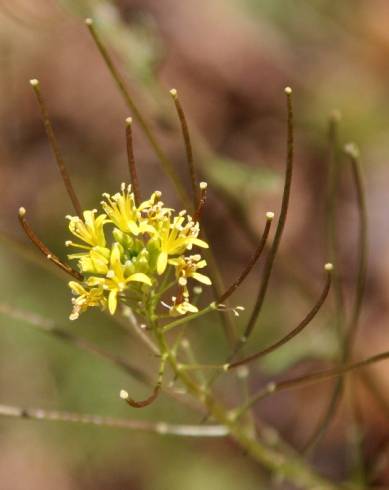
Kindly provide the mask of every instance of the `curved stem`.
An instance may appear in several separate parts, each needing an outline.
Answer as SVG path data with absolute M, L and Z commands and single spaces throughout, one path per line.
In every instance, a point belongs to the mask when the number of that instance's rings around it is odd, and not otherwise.
M 176 89 L 171 89 L 170 93 L 173 99 L 180 124 L 184 142 L 186 153 L 188 168 L 191 181 L 193 204 L 193 208 L 196 209 L 199 204 L 198 192 L 197 187 L 197 181 L 196 170 L 194 165 L 193 154 L 192 146 L 187 122 L 183 108 L 179 99 L 178 94 Z
M 358 256 L 357 261 L 358 265 L 356 289 L 350 325 L 347 332 L 346 343 L 344 350 L 344 359 L 346 360 L 350 357 L 359 322 L 366 282 L 367 270 L 368 233 L 367 228 L 367 215 L 365 195 L 359 160 L 359 151 L 353 143 L 345 146 L 345 153 L 349 156 L 351 165 L 353 178 L 357 197 L 357 205 L 359 217 L 358 244 Z
M 82 219 L 82 209 L 79 201 L 72 184 L 63 158 L 50 120 L 47 108 L 40 90 L 40 82 L 36 79 L 30 80 L 30 83 L 36 96 L 41 112 L 42 119 L 44 124 L 45 130 L 51 146 L 62 178 L 66 189 L 77 215 Z
M 357 206 L 359 218 L 358 240 L 357 273 L 357 281 L 354 301 L 351 314 L 351 318 L 349 326 L 343 339 L 338 326 L 340 340 L 342 343 L 342 358 L 343 362 L 347 362 L 350 358 L 355 337 L 358 327 L 366 281 L 367 269 L 368 235 L 367 215 L 365 195 L 360 167 L 359 156 L 359 151 L 354 144 L 347 144 L 344 150 L 350 160 L 353 178 L 357 199 Z M 335 385 L 328 407 L 305 447 L 303 451 L 307 452 L 311 450 L 320 438 L 322 434 L 324 434 L 336 413 L 343 394 L 344 383 L 341 377 Z M 336 292 L 336 300 L 338 321 L 345 322 L 344 316 L 342 296 L 338 277 L 335 277 Z M 332 243 L 334 255 L 336 251 L 336 244 Z M 335 230 L 333 230 L 331 239 L 335 240 Z M 331 197 L 335 200 L 335 194 Z
M 73 277 L 80 281 L 83 281 L 83 276 L 79 272 L 75 270 L 70 266 L 62 262 L 56 255 L 51 252 L 48 248 L 37 236 L 34 232 L 29 224 L 26 219 L 26 210 L 22 206 L 19 210 L 18 215 L 19 222 L 23 229 L 26 234 L 31 241 L 38 249 L 49 261 L 53 263 L 62 270 Z
M 260 257 L 266 245 L 271 226 L 272 221 L 274 217 L 273 213 L 270 212 L 266 214 L 266 225 L 259 244 L 252 257 L 247 265 L 240 275 L 220 297 L 217 302 L 222 303 L 231 296 L 247 277 Z
M 268 287 L 269 282 L 273 267 L 280 243 L 285 225 L 289 204 L 293 170 L 294 145 L 293 124 L 292 91 L 288 86 L 285 90 L 287 101 L 287 147 L 286 170 L 283 194 L 280 215 L 275 234 L 267 259 L 264 266 L 263 274 L 257 300 L 240 344 L 236 351 L 237 351 L 244 345 L 254 328 L 263 305 Z
M 317 314 L 327 298 L 331 286 L 332 272 L 332 264 L 326 264 L 327 277 L 326 280 L 325 285 L 315 305 L 302 321 L 294 329 L 281 339 L 268 347 L 260 351 L 245 358 L 228 365 L 228 370 L 233 369 L 251 362 L 265 356 L 265 355 L 269 354 L 288 342 L 301 332 L 307 327 Z
M 143 400 L 139 401 L 135 401 L 134 399 L 130 398 L 128 392 L 122 389 L 119 396 L 130 406 L 134 408 L 143 408 L 152 404 L 157 398 L 161 390 L 165 368 L 167 358 L 166 353 L 162 354 L 158 378 L 157 382 L 150 396 Z

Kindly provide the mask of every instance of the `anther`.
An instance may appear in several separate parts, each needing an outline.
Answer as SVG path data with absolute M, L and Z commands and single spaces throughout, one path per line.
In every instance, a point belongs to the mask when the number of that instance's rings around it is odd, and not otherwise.
M 122 400 L 128 400 L 129 396 L 128 392 L 126 390 L 122 389 L 122 391 L 121 389 L 119 395 Z
M 268 383 L 266 387 L 266 391 L 269 393 L 273 393 L 275 391 L 276 387 L 276 383 L 272 382 Z

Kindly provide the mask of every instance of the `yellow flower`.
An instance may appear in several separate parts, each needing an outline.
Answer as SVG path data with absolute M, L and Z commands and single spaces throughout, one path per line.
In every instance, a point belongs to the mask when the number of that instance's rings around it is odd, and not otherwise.
M 191 278 L 207 285 L 211 284 L 210 279 L 198 271 L 206 266 L 206 262 L 199 254 L 186 257 L 185 253 L 194 246 L 208 248 L 208 244 L 198 238 L 200 230 L 199 224 L 184 211 L 174 214 L 174 210 L 163 205 L 160 191 L 154 192 L 150 198 L 137 206 L 130 186 L 122 184 L 121 192 L 113 195 L 103 194 L 106 200 L 101 203 L 105 213 L 98 215 L 96 210 L 84 211 L 82 220 L 78 217 L 68 217 L 70 230 L 82 243 L 65 242 L 70 246 L 79 248 L 78 253 L 70 254 L 68 258 L 78 260 L 78 268 L 85 278 L 83 284 L 73 282 L 69 284 L 74 294 L 72 318 L 77 318 L 80 313 L 94 306 L 107 307 L 112 315 L 116 312 L 118 301 L 129 302 L 143 315 L 151 294 L 161 286 L 159 278 L 166 271 L 168 264 L 174 268 L 179 290 L 178 299 L 173 297 L 173 304 L 168 307 L 171 315 L 183 315 L 189 312 L 196 312 L 198 308 L 190 303 L 186 279 Z M 110 231 L 110 239 L 106 240 L 105 225 Z
M 185 294 L 183 298 L 179 301 L 174 295 L 172 298 L 172 305 L 169 305 L 164 302 L 161 302 L 163 306 L 167 308 L 170 316 L 177 316 L 184 315 L 187 313 L 195 313 L 199 311 L 197 307 L 189 302 L 187 294 Z
M 78 264 L 79 268 L 82 273 L 101 274 L 105 275 L 108 271 L 109 260 L 110 256 L 110 250 L 106 248 L 102 247 L 94 247 L 87 253 L 82 253 L 69 255 L 69 259 L 73 259 L 78 258 L 79 260 Z
M 205 260 L 200 258 L 202 257 L 198 254 L 186 257 L 184 256 L 180 256 L 176 258 L 169 259 L 168 263 L 174 266 L 176 275 L 178 281 L 181 286 L 186 286 L 188 278 L 192 278 L 206 285 L 211 285 L 212 283 L 209 277 L 208 277 L 196 271 L 205 267 L 207 264 Z
M 112 196 L 106 193 L 102 195 L 104 196 L 108 202 L 102 201 L 101 204 L 104 210 L 112 223 L 116 225 L 120 230 L 126 233 L 131 233 L 136 236 L 141 233 L 153 233 L 155 229 L 145 221 L 140 220 L 141 217 L 140 212 L 136 207 L 133 193 L 131 193 L 131 186 L 127 186 L 123 183 L 121 187 L 121 193 L 117 193 Z M 143 207 L 148 203 L 146 202 Z
M 65 242 L 67 246 L 74 246 L 79 248 L 88 250 L 92 247 L 96 246 L 105 247 L 106 241 L 103 227 L 106 222 L 106 215 L 102 214 L 96 217 L 97 210 L 87 210 L 83 212 L 84 221 L 77 216 L 66 216 L 69 220 L 69 228 L 72 234 L 76 236 L 88 245 L 74 243 L 70 241 Z
M 76 320 L 82 312 L 86 311 L 90 307 L 99 307 L 104 310 L 106 306 L 106 300 L 104 296 L 104 292 L 101 287 L 97 287 L 89 289 L 84 288 L 82 285 L 74 281 L 70 281 L 69 285 L 72 291 L 77 297 L 72 299 L 73 306 L 73 310 L 69 318 L 71 320 Z
M 166 216 L 170 216 L 174 210 L 172 208 L 168 208 L 164 207 L 164 203 L 160 199 L 161 195 L 161 191 L 156 191 L 151 195 L 150 199 L 141 203 L 138 209 L 141 213 L 141 220 L 146 221 L 154 228 L 154 231 L 157 231 L 160 226 L 160 224 Z
M 127 276 L 125 268 L 121 261 L 121 253 L 119 243 L 114 243 L 112 247 L 110 262 L 110 267 L 106 274 L 106 277 L 99 277 L 93 276 L 87 279 L 88 286 L 97 286 L 101 287 L 106 291 L 108 291 L 108 306 L 109 310 L 112 315 L 115 313 L 117 307 L 118 295 L 126 290 L 129 282 L 139 282 L 151 286 L 152 282 L 149 276 L 141 272 L 136 272 Z
M 190 250 L 194 244 L 195 245 L 204 248 L 208 248 L 208 244 L 204 241 L 197 238 L 200 230 L 198 222 L 195 223 L 190 216 L 187 216 L 187 221 L 185 224 L 185 217 L 182 212 L 180 215 L 175 217 L 172 222 L 166 217 L 161 224 L 158 237 L 160 245 L 160 253 L 157 260 L 157 272 L 159 275 L 163 274 L 167 266 L 169 255 L 176 255 L 184 253 L 187 249 Z

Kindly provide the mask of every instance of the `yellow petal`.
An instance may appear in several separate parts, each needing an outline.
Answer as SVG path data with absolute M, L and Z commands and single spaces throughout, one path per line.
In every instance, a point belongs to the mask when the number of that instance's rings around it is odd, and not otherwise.
M 161 252 L 158 257 L 157 262 L 157 272 L 159 275 L 163 274 L 163 273 L 165 270 L 166 269 L 168 256 L 166 252 Z
M 115 312 L 117 307 L 117 291 L 115 290 L 111 290 L 109 294 L 108 301 L 108 305 L 110 314 L 113 315 L 114 315 Z
M 196 238 L 194 238 L 192 243 L 197 246 L 200 247 L 205 248 L 209 248 L 209 245 L 204 241 L 200 239 Z
M 196 272 L 192 274 L 192 277 L 201 283 L 205 284 L 206 285 L 211 285 L 212 283 L 212 281 L 206 276 L 202 274 Z
M 185 305 L 188 312 L 195 313 L 199 311 L 197 307 L 189 303 Z
M 75 294 L 81 295 L 86 293 L 86 291 L 84 287 L 80 284 L 74 281 L 70 281 L 68 285 Z
M 128 279 L 128 281 L 135 281 L 144 283 L 150 286 L 152 285 L 152 283 L 150 279 L 146 274 L 142 273 L 133 273 Z

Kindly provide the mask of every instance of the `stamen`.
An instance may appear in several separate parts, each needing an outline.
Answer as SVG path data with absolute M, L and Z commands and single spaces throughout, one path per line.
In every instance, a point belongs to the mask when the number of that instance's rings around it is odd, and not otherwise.
M 66 189 L 75 210 L 78 216 L 82 218 L 82 209 L 73 187 L 63 158 L 50 120 L 47 108 L 40 89 L 40 83 L 37 79 L 33 79 L 29 81 L 33 89 L 40 108 L 42 118 L 46 133 L 48 138 Z
M 83 280 L 83 276 L 77 271 L 72 268 L 68 265 L 63 263 L 56 255 L 51 252 L 48 248 L 37 236 L 33 231 L 26 219 L 26 211 L 24 207 L 20 207 L 18 214 L 19 221 L 23 229 L 28 237 L 32 242 L 41 252 L 45 257 L 67 273 L 81 282 Z

